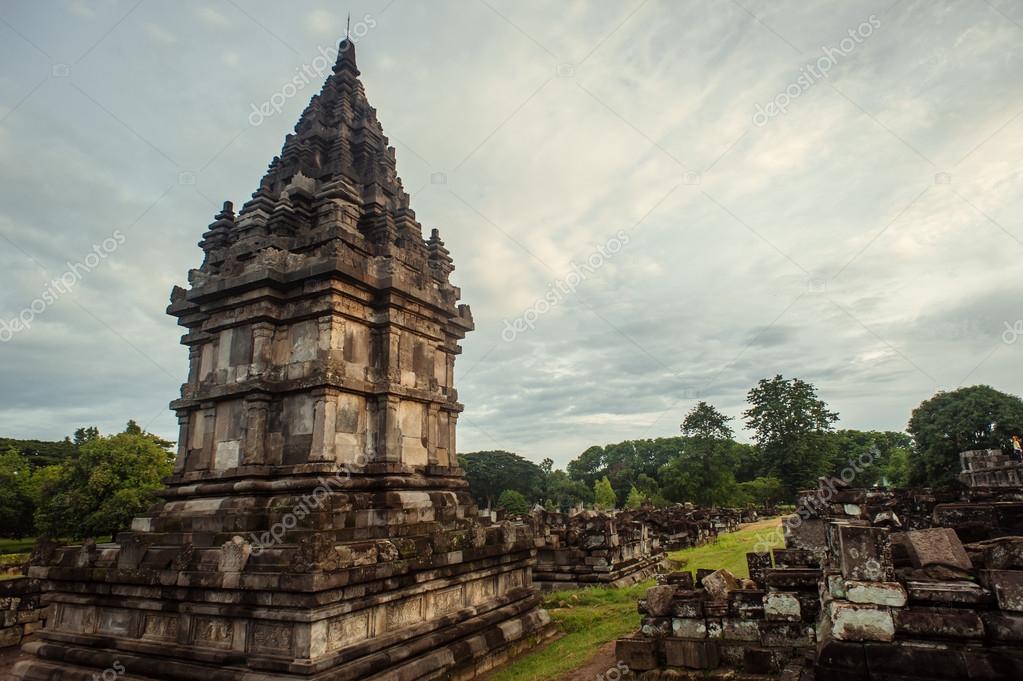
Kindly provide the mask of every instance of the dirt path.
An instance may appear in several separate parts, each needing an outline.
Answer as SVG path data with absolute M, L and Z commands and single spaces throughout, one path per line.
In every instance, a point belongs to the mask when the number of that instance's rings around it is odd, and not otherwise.
M 558 681 L 593 681 L 616 666 L 615 649 L 615 641 L 610 641 L 599 647 L 595 654 L 582 666 L 561 677 Z

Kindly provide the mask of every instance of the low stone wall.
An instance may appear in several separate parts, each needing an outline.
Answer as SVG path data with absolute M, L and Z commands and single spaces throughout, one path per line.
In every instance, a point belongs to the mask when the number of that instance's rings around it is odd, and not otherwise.
M 537 556 L 533 572 L 533 582 L 543 590 L 571 589 L 594 586 L 617 587 L 631 585 L 652 575 L 665 556 L 657 538 L 651 535 L 646 525 L 604 513 L 588 511 L 573 516 L 537 511 L 529 516 L 533 525 Z
M 48 609 L 41 606 L 40 599 L 41 588 L 38 580 L 24 577 L 0 580 L 0 649 L 19 645 L 30 635 L 43 627 Z

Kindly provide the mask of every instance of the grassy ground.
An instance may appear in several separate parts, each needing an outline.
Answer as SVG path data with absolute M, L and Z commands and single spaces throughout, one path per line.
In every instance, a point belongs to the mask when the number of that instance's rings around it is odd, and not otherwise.
M 584 664 L 602 644 L 624 636 L 638 629 L 640 618 L 636 608 L 636 602 L 654 582 L 650 581 L 622 589 L 591 588 L 574 591 L 551 592 L 545 599 L 545 607 L 564 636 L 543 649 L 520 658 L 504 669 L 489 677 L 486 681 L 553 681 Z
M 638 630 L 640 619 L 635 603 L 652 584 L 652 580 L 632 587 L 621 589 L 587 589 L 576 591 L 553 592 L 545 598 L 545 606 L 564 635 L 554 643 L 520 658 L 490 677 L 486 681 L 557 681 L 588 662 L 603 644 Z M 688 561 L 685 569 L 695 571 L 699 567 L 715 568 L 726 567 L 737 575 L 748 576 L 745 554 L 752 551 L 760 536 L 766 536 L 781 523 L 780 519 L 771 519 L 750 525 L 740 531 L 719 536 L 716 541 L 704 546 L 671 553 L 669 557 Z
M 745 553 L 752 552 L 758 541 L 772 537 L 781 522 L 781 518 L 773 518 L 748 525 L 740 531 L 721 535 L 713 542 L 702 546 L 669 553 L 671 559 L 686 561 L 684 569 L 694 572 L 700 568 L 716 569 L 726 568 L 738 576 L 748 577 L 748 570 Z
M 35 539 L 8 539 L 0 538 L 0 554 L 21 553 L 26 553 L 31 551 L 35 543 Z

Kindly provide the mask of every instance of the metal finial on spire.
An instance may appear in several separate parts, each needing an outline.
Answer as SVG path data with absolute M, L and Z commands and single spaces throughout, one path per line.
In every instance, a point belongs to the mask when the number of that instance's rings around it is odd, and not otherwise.
M 347 16 L 346 35 L 346 40 L 348 40 L 350 36 L 350 20 L 351 18 L 350 9 Z

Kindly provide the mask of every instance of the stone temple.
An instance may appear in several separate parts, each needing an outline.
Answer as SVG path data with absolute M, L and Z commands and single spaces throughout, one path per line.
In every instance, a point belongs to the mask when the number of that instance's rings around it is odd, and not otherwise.
M 24 681 L 79 681 L 110 670 L 126 679 L 283 680 L 386 680 L 470 679 L 549 635 L 551 627 L 532 582 L 533 538 L 526 525 L 481 520 L 454 454 L 458 404 L 452 368 L 473 317 L 449 279 L 453 263 L 436 230 L 425 240 L 396 172 L 395 156 L 360 83 L 354 46 L 344 40 L 333 72 L 309 104 L 254 194 L 236 214 L 227 202 L 201 240 L 205 262 L 189 274 L 190 290 L 175 287 L 168 310 L 186 330 L 181 342 L 189 348 L 189 375 L 174 408 L 181 424 L 175 467 L 158 504 L 112 542 L 43 550 L 29 574 L 40 579 L 52 610 L 48 623 L 13 673 Z

